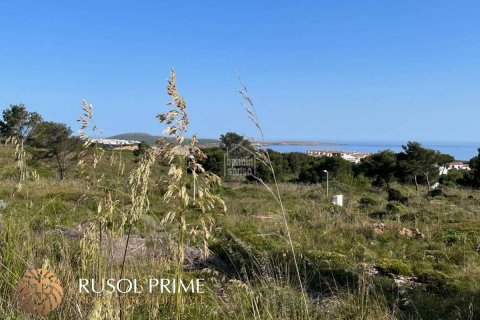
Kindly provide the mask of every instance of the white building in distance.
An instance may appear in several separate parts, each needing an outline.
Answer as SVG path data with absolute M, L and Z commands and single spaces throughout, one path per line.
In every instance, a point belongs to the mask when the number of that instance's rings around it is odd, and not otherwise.
M 459 161 L 455 161 L 450 163 L 449 163 L 445 166 L 443 166 L 439 167 L 440 175 L 446 175 L 451 170 L 471 170 L 471 169 L 468 163 L 466 163 Z
M 89 140 L 91 141 L 89 142 L 94 143 L 101 145 L 103 147 L 108 148 L 121 149 L 130 150 L 134 150 L 138 148 L 138 144 L 142 143 L 140 141 L 130 140 L 113 139 L 97 138 L 93 138 Z
M 329 157 L 336 157 L 334 156 L 340 157 L 345 160 L 353 163 L 358 164 L 361 160 L 362 159 L 368 157 L 372 155 L 371 153 L 351 152 L 349 151 L 331 150 L 318 150 L 313 149 L 315 150 L 308 150 L 307 153 L 308 155 L 320 157 L 322 156 Z

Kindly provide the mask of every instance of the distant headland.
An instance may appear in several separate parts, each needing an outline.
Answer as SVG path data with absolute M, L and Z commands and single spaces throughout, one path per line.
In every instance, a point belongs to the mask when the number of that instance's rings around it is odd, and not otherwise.
M 334 146 L 345 145 L 341 143 L 320 142 L 318 141 L 307 141 L 295 140 L 273 141 L 259 141 L 253 140 L 250 142 L 254 145 L 259 146 Z

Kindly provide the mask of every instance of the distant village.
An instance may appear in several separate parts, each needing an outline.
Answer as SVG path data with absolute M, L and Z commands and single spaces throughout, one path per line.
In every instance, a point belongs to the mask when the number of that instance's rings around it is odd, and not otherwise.
M 372 155 L 372 153 L 357 152 L 353 151 L 331 150 L 311 149 L 306 152 L 308 155 L 318 157 L 339 157 L 349 162 L 356 164 L 360 163 L 361 160 Z M 111 139 L 107 138 L 98 138 L 89 140 L 93 143 L 95 143 L 107 148 L 119 150 L 136 150 L 141 142 L 134 140 Z M 459 161 L 455 161 L 443 166 L 439 167 L 440 175 L 446 175 L 451 170 L 471 170 L 469 164 Z
M 93 138 L 95 139 L 90 139 L 90 142 L 100 145 L 105 148 L 120 150 L 130 150 L 132 151 L 138 149 L 138 145 L 141 143 L 140 141 L 132 140 L 110 139 L 106 138 Z
M 368 157 L 372 155 L 372 153 L 350 152 L 351 151 L 329 150 L 321 150 L 316 149 L 312 150 L 308 150 L 307 153 L 308 155 L 320 157 L 320 156 L 331 157 L 340 157 L 345 160 L 353 163 L 358 164 L 361 160 L 362 159 Z
M 307 150 L 307 154 L 312 156 L 321 157 L 340 157 L 345 160 L 355 164 L 358 164 L 364 158 L 368 157 L 372 155 L 372 153 L 365 153 L 352 151 L 330 150 L 324 150 L 314 149 L 312 150 Z M 451 170 L 471 170 L 469 164 L 459 161 L 456 161 L 449 163 L 445 166 L 440 166 L 439 171 L 440 175 L 446 175 Z

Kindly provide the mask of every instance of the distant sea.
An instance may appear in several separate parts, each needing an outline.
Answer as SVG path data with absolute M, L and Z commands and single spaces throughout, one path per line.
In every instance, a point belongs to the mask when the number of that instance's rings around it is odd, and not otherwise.
M 373 153 L 388 149 L 397 152 L 402 151 L 402 144 L 406 144 L 404 141 L 403 143 L 397 142 L 328 142 L 328 145 L 268 145 L 268 148 L 280 152 L 299 152 L 304 153 L 308 150 L 314 149 L 327 150 L 334 150 L 351 151 Z M 430 143 L 421 143 L 424 147 L 440 151 L 440 152 L 452 155 L 456 160 L 467 161 L 478 155 L 477 149 L 480 148 L 480 142 L 434 142 Z

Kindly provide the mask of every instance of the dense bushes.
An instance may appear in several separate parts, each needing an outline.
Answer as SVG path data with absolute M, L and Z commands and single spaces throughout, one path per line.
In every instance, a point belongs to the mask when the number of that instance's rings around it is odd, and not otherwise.
M 408 202 L 408 197 L 402 195 L 401 192 L 395 189 L 391 188 L 390 188 L 387 190 L 388 194 L 388 201 L 391 202 L 393 201 L 398 202 L 404 204 Z
M 353 164 L 339 157 L 314 157 L 301 153 L 282 153 L 271 150 L 267 150 L 276 175 L 277 182 L 319 183 L 327 180 L 326 174 L 323 170 L 328 170 L 330 179 L 342 182 L 350 182 L 354 175 Z M 227 149 L 216 147 L 203 149 L 208 157 L 201 162 L 205 169 L 220 175 L 224 175 L 224 163 Z M 256 177 L 261 179 L 266 182 L 273 182 L 273 175 L 267 166 L 257 159 L 254 170 Z M 247 176 L 247 181 L 255 181 L 252 178 Z
M 360 197 L 359 203 L 361 206 L 366 207 L 373 206 L 377 204 L 377 202 L 376 200 L 369 197 L 362 197 L 361 199 Z
M 314 159 L 307 166 L 301 169 L 299 174 L 298 181 L 302 182 L 311 183 L 319 183 L 327 180 L 327 176 L 325 170 L 328 171 L 329 177 L 333 180 L 344 182 L 350 179 L 353 175 L 353 164 L 339 157 L 319 157 Z
M 419 185 L 432 186 L 437 181 L 444 185 L 459 185 L 473 187 L 480 187 L 480 162 L 479 157 L 475 157 L 470 160 L 471 171 L 463 170 L 449 170 L 448 174 L 439 176 L 439 167 L 447 165 L 454 158 L 449 155 L 443 154 L 438 151 L 422 147 L 421 143 L 413 142 L 408 142 L 398 154 L 388 150 L 381 151 L 363 159 L 357 165 L 349 162 L 340 157 L 313 157 L 300 152 L 283 153 L 268 149 L 270 159 L 276 174 L 277 182 L 292 182 L 316 184 L 325 182 L 327 178 L 326 170 L 333 181 L 337 181 L 351 185 L 362 185 L 368 181 L 374 186 L 380 187 L 385 185 L 389 188 L 392 182 L 398 182 L 408 184 L 414 184 L 418 190 Z M 202 163 L 206 169 L 219 175 L 223 175 L 226 149 L 223 142 L 223 147 L 205 148 L 207 157 Z M 255 161 L 255 176 L 266 182 L 273 182 L 271 170 L 260 161 Z M 408 199 L 398 194 L 393 194 L 391 190 L 389 194 L 390 201 L 397 201 L 404 204 Z M 247 177 L 247 181 L 256 181 L 251 177 Z M 248 148 L 255 148 L 246 141 Z

